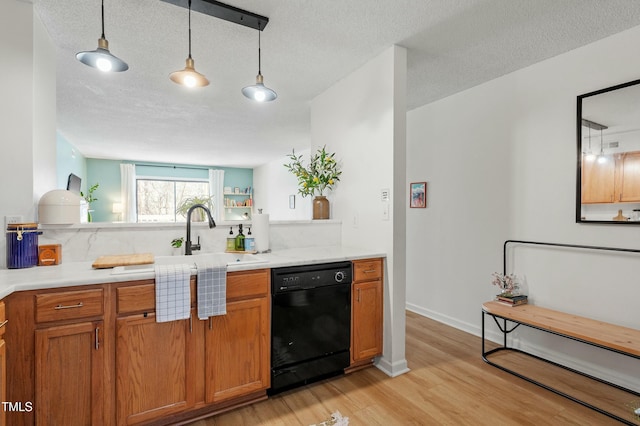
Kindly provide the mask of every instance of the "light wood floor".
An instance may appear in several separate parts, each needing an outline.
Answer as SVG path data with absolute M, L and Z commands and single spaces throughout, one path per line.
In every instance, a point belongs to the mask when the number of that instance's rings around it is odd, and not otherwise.
M 350 426 L 367 425 L 579 425 L 619 425 L 620 423 L 482 362 L 480 338 L 407 311 L 406 356 L 411 372 L 392 379 L 374 367 L 286 392 L 256 404 L 193 423 L 189 426 L 287 425 L 304 426 L 319 423 L 330 418 L 330 414 L 336 410 L 349 419 Z M 627 402 L 633 404 L 638 398 L 631 395 Z M 591 389 L 591 383 L 582 383 L 581 388 Z M 565 380 L 552 373 L 561 382 Z M 567 378 L 568 383 L 576 378 Z

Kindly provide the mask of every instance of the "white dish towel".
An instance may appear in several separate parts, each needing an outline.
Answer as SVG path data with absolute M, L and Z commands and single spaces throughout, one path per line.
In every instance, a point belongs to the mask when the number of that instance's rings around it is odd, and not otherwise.
M 204 320 L 211 316 L 226 315 L 226 274 L 227 270 L 226 265 L 222 266 L 200 262 L 196 264 L 197 270 L 197 290 L 198 312 L 198 318 Z
M 155 270 L 156 280 L 155 284 L 156 292 L 156 322 L 163 322 L 186 319 L 190 318 L 190 284 L 191 266 L 184 264 L 179 265 L 156 265 Z

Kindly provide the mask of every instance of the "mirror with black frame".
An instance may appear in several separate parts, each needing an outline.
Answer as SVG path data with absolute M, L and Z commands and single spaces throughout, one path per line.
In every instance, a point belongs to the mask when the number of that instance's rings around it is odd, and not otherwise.
M 591 223 L 640 224 L 640 79 L 630 82 L 577 96 L 577 177 L 576 222 Z

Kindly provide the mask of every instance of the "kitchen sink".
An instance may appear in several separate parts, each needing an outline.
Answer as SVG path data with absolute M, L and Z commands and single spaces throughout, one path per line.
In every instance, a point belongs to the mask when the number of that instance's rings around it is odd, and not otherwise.
M 225 261 L 228 266 L 248 264 L 261 263 L 267 263 L 268 259 L 258 255 L 253 254 L 233 253 L 224 253 Z
M 113 268 L 111 272 L 112 275 L 128 274 L 145 273 L 154 272 L 154 264 L 145 264 L 141 265 L 136 265 L 118 266 Z
M 187 264 L 194 268 L 197 263 L 207 263 L 217 265 L 226 265 L 233 270 L 234 265 L 238 267 L 245 265 L 253 264 L 268 263 L 269 261 L 266 257 L 254 254 L 236 253 L 210 253 L 208 254 L 202 254 L 187 256 L 159 256 L 155 257 L 155 264 L 120 266 L 113 268 L 111 275 L 117 275 L 128 274 L 151 273 L 155 271 L 155 265 L 164 265 Z

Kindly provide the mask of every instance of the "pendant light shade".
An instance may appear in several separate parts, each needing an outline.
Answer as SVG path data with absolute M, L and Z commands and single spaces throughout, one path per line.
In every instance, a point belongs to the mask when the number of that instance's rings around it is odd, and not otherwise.
M 261 73 L 261 55 L 260 34 L 261 30 L 258 27 L 259 43 L 259 47 L 258 51 L 259 55 L 259 67 L 258 74 L 256 78 L 256 84 L 251 86 L 244 87 L 242 90 L 243 95 L 248 98 L 255 101 L 260 102 L 266 102 L 275 100 L 278 97 L 275 91 L 265 86 L 263 82 L 263 77 Z
M 195 87 L 203 87 L 209 85 L 208 79 L 202 74 L 196 71 L 194 67 L 194 62 L 190 55 L 186 60 L 186 65 L 184 69 L 180 71 L 176 71 L 170 74 L 170 79 L 174 82 L 178 84 L 183 85 L 190 88 Z
M 189 52 L 184 70 L 176 71 L 170 74 L 170 79 L 176 83 L 190 88 L 195 87 L 203 87 L 209 85 L 208 79 L 202 74 L 195 70 L 194 61 L 191 55 L 191 0 L 188 1 L 189 12 L 189 28 L 188 32 Z
M 76 59 L 84 64 L 100 70 L 104 72 L 120 72 L 128 70 L 128 64 L 110 53 L 108 46 L 108 42 L 105 37 L 104 30 L 104 0 L 103 0 L 101 8 L 102 18 L 102 32 L 101 37 L 98 41 L 98 48 L 93 51 L 83 51 L 76 54 Z
M 256 84 L 251 86 L 243 87 L 242 92 L 246 98 L 260 102 L 264 102 L 276 100 L 277 96 L 276 92 L 269 88 L 263 85 L 263 76 L 260 74 L 258 74 L 256 80 Z

